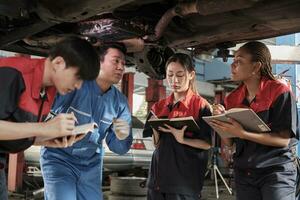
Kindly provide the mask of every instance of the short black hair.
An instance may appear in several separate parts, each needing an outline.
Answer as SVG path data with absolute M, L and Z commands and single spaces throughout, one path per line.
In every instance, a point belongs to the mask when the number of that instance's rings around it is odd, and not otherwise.
M 120 42 L 112 42 L 108 43 L 105 43 L 101 44 L 98 48 L 97 46 L 97 50 L 100 58 L 100 61 L 103 61 L 106 54 L 107 54 L 107 50 L 110 48 L 118 49 L 120 51 L 125 55 L 126 55 L 127 50 L 124 44 Z
M 72 37 L 67 37 L 62 40 L 52 47 L 49 52 L 49 56 L 50 60 L 52 60 L 57 57 L 60 56 L 63 58 L 66 64 L 66 67 L 79 67 L 78 75 L 80 79 L 87 80 L 92 80 L 96 79 L 99 73 L 100 67 L 100 63 L 98 54 L 95 48 L 86 40 L 82 39 L 78 37 L 70 36 Z

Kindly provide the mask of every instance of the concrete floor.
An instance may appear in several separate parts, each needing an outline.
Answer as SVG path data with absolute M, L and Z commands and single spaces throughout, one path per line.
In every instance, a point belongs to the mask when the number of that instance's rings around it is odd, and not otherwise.
M 205 186 L 203 189 L 203 193 L 202 191 L 203 196 L 202 200 L 215 200 L 217 199 L 215 193 L 215 188 L 211 186 Z M 219 192 L 219 199 L 222 200 L 235 200 L 234 196 L 228 194 L 227 190 L 223 187 L 222 186 Z M 10 195 L 9 200 L 24 200 L 26 199 L 22 196 L 18 195 Z M 110 192 L 105 192 L 104 195 L 104 200 L 109 200 L 108 195 L 109 197 Z M 30 198 L 26 200 L 41 200 L 44 198 L 38 198 L 32 199 L 34 198 Z M 146 200 L 146 196 L 145 199 Z
M 206 180 L 205 185 L 203 188 L 202 193 L 203 196 L 201 200 L 216 200 L 216 194 L 214 182 L 213 180 Z M 219 200 L 235 200 L 235 199 L 234 195 L 230 195 L 223 184 L 219 181 Z M 24 195 L 16 194 L 10 194 L 9 196 L 9 200 L 43 200 L 43 198 L 25 198 Z M 105 191 L 104 192 L 104 200 L 109 200 L 109 196 L 110 192 L 109 190 Z M 146 196 L 144 199 L 146 200 Z M 107 188 L 106 188 L 104 189 L 109 189 Z M 125 198 L 128 199 L 128 198 L 129 197 Z
M 211 184 L 203 187 L 202 194 L 203 196 L 201 200 L 217 200 L 216 195 L 215 188 L 212 182 Z M 222 186 L 220 186 L 219 193 L 219 200 L 235 200 L 235 199 L 234 195 L 230 195 L 226 189 Z M 104 193 L 104 200 L 109 200 L 109 196 L 110 192 L 109 191 Z M 146 200 L 146 197 L 143 198 L 145 200 Z M 127 196 L 126 200 L 128 198 Z M 142 199 L 142 198 L 138 198 L 141 199 Z
M 202 194 L 203 196 L 201 200 L 215 200 L 217 199 L 216 196 L 215 186 L 214 185 L 210 185 L 208 186 L 204 186 L 202 192 Z M 219 192 L 219 199 L 222 200 L 235 200 L 235 199 L 234 195 L 230 195 L 228 191 L 227 191 L 225 187 L 221 186 L 220 185 Z

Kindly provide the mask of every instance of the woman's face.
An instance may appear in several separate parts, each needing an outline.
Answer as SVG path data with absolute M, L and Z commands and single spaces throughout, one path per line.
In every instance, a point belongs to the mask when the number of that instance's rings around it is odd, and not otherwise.
M 189 83 L 191 79 L 192 81 L 193 76 L 191 72 L 190 74 L 180 63 L 176 62 L 171 62 L 167 67 L 166 73 L 169 86 L 170 86 L 174 93 L 178 93 L 187 91 L 189 88 Z
M 255 64 L 256 63 L 251 60 L 251 55 L 244 50 L 243 49 L 239 49 L 235 54 L 233 62 L 231 65 L 231 79 L 234 81 L 245 81 L 252 77 L 257 73 L 256 71 Z

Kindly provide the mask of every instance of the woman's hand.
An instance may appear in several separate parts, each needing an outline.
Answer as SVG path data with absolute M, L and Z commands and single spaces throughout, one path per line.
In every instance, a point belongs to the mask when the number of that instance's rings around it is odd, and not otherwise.
M 219 104 L 214 104 L 210 107 L 212 107 L 212 115 L 218 115 L 224 113 L 225 113 L 225 109 L 223 105 Z
M 184 133 L 187 127 L 188 126 L 185 126 L 181 129 L 176 129 L 166 124 L 163 125 L 167 127 L 168 128 L 160 127 L 159 126 L 159 130 L 164 132 L 171 133 L 175 138 L 177 142 L 183 144 L 184 142 Z
M 230 118 L 229 119 L 230 123 L 224 122 L 217 120 L 212 120 L 210 123 L 211 127 L 212 126 L 218 130 L 229 133 L 239 138 L 244 139 L 246 138 L 247 133 L 240 124 L 236 121 Z
M 153 133 L 152 137 L 154 145 L 156 148 L 159 146 L 160 135 L 159 134 L 157 130 L 156 132 L 156 130 L 152 128 Z

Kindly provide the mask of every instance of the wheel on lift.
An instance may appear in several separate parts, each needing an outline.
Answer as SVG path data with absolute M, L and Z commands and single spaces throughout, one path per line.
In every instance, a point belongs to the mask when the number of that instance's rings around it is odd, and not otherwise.
M 146 178 L 142 177 L 113 177 L 112 175 L 111 180 L 111 182 L 110 189 L 113 195 L 119 195 L 138 196 L 146 196 L 147 192 L 147 188 L 145 186 L 146 182 Z

